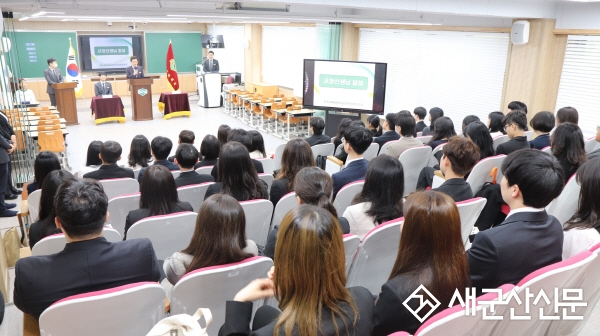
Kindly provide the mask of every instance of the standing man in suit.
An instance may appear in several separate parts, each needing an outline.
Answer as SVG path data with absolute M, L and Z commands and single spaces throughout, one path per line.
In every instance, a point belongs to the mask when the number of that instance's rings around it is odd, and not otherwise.
M 49 66 L 48 68 L 44 70 L 44 76 L 47 82 L 47 92 L 50 96 L 51 106 L 56 106 L 56 100 L 54 90 L 51 86 L 53 84 L 65 82 L 58 67 L 56 59 L 52 58 L 48 58 L 47 62 Z
M 126 78 L 130 79 L 131 78 L 142 78 L 144 77 L 143 68 L 140 66 L 138 66 L 138 57 L 133 55 L 130 59 L 131 63 L 131 66 L 127 67 L 126 70 Z
M 373 140 L 372 133 L 367 128 L 360 126 L 350 126 L 344 133 L 344 137 L 342 138 L 342 142 L 345 151 L 348 155 L 345 166 L 341 171 L 332 175 L 333 183 L 333 199 L 342 187 L 352 182 L 364 179 L 366 174 L 368 163 L 363 157 L 363 153 L 368 149 Z
M 62 184 L 56 193 L 55 204 L 57 214 L 56 225 L 64 233 L 67 243 L 63 251 L 52 255 L 28 257 L 19 260 L 15 267 L 14 304 L 23 312 L 31 315 L 38 319 L 44 310 L 57 301 L 70 296 L 140 282 L 157 282 L 160 277 L 156 256 L 151 243 L 148 239 L 137 239 L 113 243 L 106 240 L 103 236 L 104 225 L 108 218 L 107 208 L 108 201 L 100 182 L 89 180 L 71 180 Z
M 385 115 L 385 120 L 383 123 L 383 129 L 384 131 L 382 135 L 373 139 L 373 142 L 379 144 L 380 149 L 382 145 L 390 141 L 395 141 L 400 139 L 400 135 L 395 131 L 396 119 L 397 113 L 389 113 Z
M 17 211 L 8 210 L 16 207 L 16 204 L 5 204 L 5 194 L 9 186 L 8 182 L 10 177 L 10 158 L 9 156 L 16 148 L 15 144 L 11 143 L 12 136 L 6 132 L 6 126 L 10 127 L 7 121 L 2 117 L 0 117 L 0 139 L 0 217 L 16 217 Z M 7 125 L 3 125 L 5 121 Z
M 0 110 L 0 131 L 5 140 L 9 142 L 11 145 L 16 147 L 17 142 L 16 135 L 11 125 L 10 125 L 8 117 Z M 13 186 L 11 176 L 12 170 L 10 162 L 8 164 L 7 185 L 5 191 L 5 200 L 13 200 L 17 199 L 19 194 L 22 192 L 18 190 Z M 11 208 L 14 206 L 11 204 L 7 205 Z
M 194 170 L 194 166 L 198 161 L 198 151 L 192 144 L 181 143 L 176 152 L 175 159 L 175 163 L 179 166 L 180 174 L 175 180 L 177 188 L 188 185 L 205 183 L 208 182 L 214 182 L 215 180 L 210 174 L 199 174 Z
M 560 165 L 555 158 L 538 150 L 526 149 L 509 154 L 502 163 L 501 170 L 504 176 L 500 184 L 502 199 L 510 206 L 510 211 L 504 221 L 496 227 L 480 232 L 476 235 L 471 248 L 467 251 L 472 284 L 480 294 L 482 288 L 496 288 L 503 284 L 516 284 L 531 272 L 562 260 L 563 241 L 564 235 L 561 223 L 554 217 L 547 214 L 544 208 L 561 193 L 564 185 L 564 174 Z
M 109 82 L 106 82 L 107 74 L 102 72 L 100 74 L 99 72 L 100 79 L 101 80 L 94 85 L 95 92 L 95 96 L 109 95 L 113 95 L 112 86 Z
M 101 144 L 99 157 L 102 161 L 102 165 L 98 168 L 100 169 L 84 174 L 83 178 L 89 178 L 98 180 L 120 178 L 134 178 L 134 173 L 132 169 L 129 168 L 119 167 L 116 162 L 121 159 L 122 148 L 118 142 L 114 141 L 106 141 Z
M 214 53 L 212 50 L 208 52 L 208 57 L 203 63 L 203 71 L 206 73 L 215 72 L 219 72 L 220 68 L 219 66 L 219 62 L 215 59 L 214 58 Z

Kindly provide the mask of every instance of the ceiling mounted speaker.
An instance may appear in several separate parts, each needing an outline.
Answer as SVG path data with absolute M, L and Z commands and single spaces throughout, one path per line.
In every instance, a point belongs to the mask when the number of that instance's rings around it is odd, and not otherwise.
M 523 45 L 528 43 L 529 38 L 530 26 L 530 22 L 523 20 L 515 21 L 512 26 L 511 31 L 511 42 L 516 45 Z

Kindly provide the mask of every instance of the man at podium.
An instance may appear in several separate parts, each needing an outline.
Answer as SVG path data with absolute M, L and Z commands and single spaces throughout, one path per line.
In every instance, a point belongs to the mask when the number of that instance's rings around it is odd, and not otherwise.
M 143 68 L 138 66 L 138 57 L 133 55 L 130 59 L 131 63 L 131 66 L 127 67 L 126 70 L 126 78 L 130 79 L 131 78 L 142 78 L 144 77 Z
M 214 53 L 212 50 L 208 52 L 208 59 L 206 59 L 203 63 L 203 70 L 205 73 L 218 72 L 219 72 L 219 62 L 215 59 L 214 58 Z
M 51 106 L 56 106 L 56 100 L 54 90 L 51 85 L 64 82 L 64 80 L 60 71 L 58 68 L 56 59 L 52 58 L 48 58 L 47 62 L 50 67 L 44 70 L 44 76 L 47 82 L 47 92 L 49 95 L 51 103 Z

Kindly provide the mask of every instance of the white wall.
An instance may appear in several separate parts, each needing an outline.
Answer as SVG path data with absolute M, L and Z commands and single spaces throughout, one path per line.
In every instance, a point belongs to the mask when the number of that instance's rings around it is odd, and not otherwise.
M 556 25 L 556 29 L 600 29 L 600 3 L 578 3 L 575 2 L 571 3 L 562 3 L 557 6 L 556 15 L 557 20 Z

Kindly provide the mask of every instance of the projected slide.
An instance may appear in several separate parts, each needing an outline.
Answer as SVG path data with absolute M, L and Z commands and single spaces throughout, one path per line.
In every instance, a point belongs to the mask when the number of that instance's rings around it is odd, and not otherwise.
M 92 64 L 92 68 L 98 70 L 120 68 L 126 68 L 130 63 L 129 59 L 133 54 L 132 41 L 132 37 L 90 37 L 89 41 L 91 58 Z

